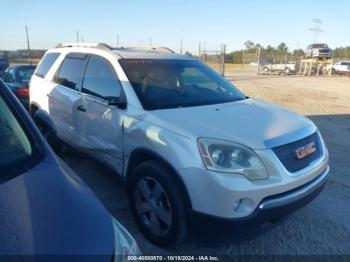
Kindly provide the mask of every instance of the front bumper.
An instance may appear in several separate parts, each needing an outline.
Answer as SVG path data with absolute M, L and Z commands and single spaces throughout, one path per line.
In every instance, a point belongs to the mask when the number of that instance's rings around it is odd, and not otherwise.
M 192 168 L 177 170 L 187 188 L 191 203 L 192 209 L 197 212 L 226 219 L 231 219 L 242 218 L 250 216 L 266 198 L 273 196 L 299 188 L 320 176 L 328 169 L 328 152 L 323 145 L 324 151 L 322 157 L 309 165 L 309 166 L 295 173 L 289 173 L 281 162 L 273 152 L 272 150 L 256 150 L 257 153 L 264 163 L 269 173 L 269 178 L 265 180 L 261 180 L 251 181 L 239 174 L 214 172 L 206 169 L 198 168 Z
M 313 57 L 318 58 L 331 58 L 332 57 L 332 53 L 315 53 L 314 52 Z
M 205 233 L 209 233 L 212 235 L 226 235 L 231 233 L 238 237 L 242 236 L 246 236 L 256 231 L 265 225 L 273 223 L 286 215 L 291 213 L 307 204 L 317 197 L 324 187 L 327 181 L 329 173 L 329 167 L 327 166 L 326 170 L 316 178 L 304 185 L 290 191 L 268 197 L 262 200 L 253 213 L 246 217 L 240 218 L 226 219 L 197 212 L 192 212 L 192 220 L 194 228 L 198 231 L 199 230 L 205 229 Z

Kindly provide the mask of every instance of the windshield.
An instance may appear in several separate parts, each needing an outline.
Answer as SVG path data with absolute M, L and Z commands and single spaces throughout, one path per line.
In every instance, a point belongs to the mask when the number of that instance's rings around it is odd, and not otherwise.
M 314 43 L 313 48 L 328 48 L 327 44 L 315 44 Z
M 0 183 L 7 179 L 14 174 L 17 174 L 25 171 L 33 165 L 40 157 L 32 145 L 33 145 L 23 129 L 5 102 L 1 94 L 0 95 L 0 168 L 1 172 L 0 177 Z
M 245 99 L 245 96 L 229 82 L 207 66 L 198 61 L 192 60 L 170 60 L 134 59 L 123 59 L 119 61 L 133 87 L 145 110 L 151 110 L 167 108 L 187 107 L 232 102 Z
M 20 81 L 23 82 L 29 82 L 35 70 L 35 67 L 29 67 L 27 68 L 22 68 L 18 69 L 18 76 Z

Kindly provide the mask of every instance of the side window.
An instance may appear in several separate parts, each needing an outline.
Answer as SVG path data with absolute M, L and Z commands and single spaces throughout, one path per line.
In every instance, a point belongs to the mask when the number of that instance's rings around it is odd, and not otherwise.
M 36 76 L 43 78 L 45 78 L 46 75 L 55 61 L 59 57 L 60 53 L 47 53 L 43 58 L 35 73 Z
M 54 79 L 55 82 L 68 88 L 74 89 L 78 90 L 81 86 L 88 56 L 84 54 L 68 54 L 64 60 L 63 61 Z
M 114 70 L 109 62 L 105 59 L 96 55 L 92 55 L 89 60 L 89 61 L 84 78 L 83 86 L 82 88 L 82 92 L 88 94 L 108 100 L 109 98 L 116 97 L 120 97 L 121 92 L 122 88 L 120 83 Z

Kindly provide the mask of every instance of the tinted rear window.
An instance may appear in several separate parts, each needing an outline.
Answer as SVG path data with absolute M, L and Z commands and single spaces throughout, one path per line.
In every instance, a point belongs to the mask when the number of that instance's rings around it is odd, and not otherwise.
M 69 54 L 64 60 L 58 72 L 55 77 L 54 81 L 59 84 L 72 89 L 79 89 L 81 86 L 85 69 L 86 67 L 87 56 L 83 55 L 73 55 Z
M 45 78 L 46 75 L 55 61 L 56 61 L 60 54 L 58 53 L 47 53 L 43 58 L 35 74 L 37 76 L 42 77 L 40 78 Z
M 26 82 L 30 81 L 31 78 L 35 70 L 35 67 L 26 67 L 24 68 L 19 68 L 18 71 L 18 75 L 19 81 L 24 82 Z

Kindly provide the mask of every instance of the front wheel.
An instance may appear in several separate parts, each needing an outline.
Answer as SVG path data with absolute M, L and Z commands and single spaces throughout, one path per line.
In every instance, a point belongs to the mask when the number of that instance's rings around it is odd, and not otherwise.
M 154 161 L 146 161 L 135 168 L 130 177 L 128 184 L 128 190 L 129 200 L 133 216 L 141 231 L 147 239 L 159 246 L 168 246 L 180 243 L 185 240 L 187 233 L 187 219 L 186 206 L 183 193 L 173 173 L 166 167 Z

